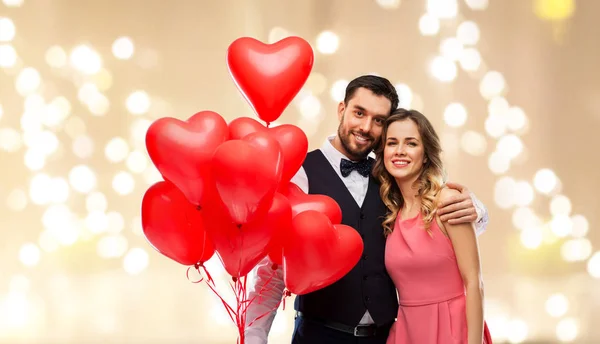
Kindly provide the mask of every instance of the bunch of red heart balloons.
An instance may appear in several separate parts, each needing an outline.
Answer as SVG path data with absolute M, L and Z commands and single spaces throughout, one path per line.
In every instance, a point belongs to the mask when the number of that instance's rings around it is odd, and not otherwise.
M 308 141 L 304 132 L 296 126 L 287 124 L 269 128 L 269 123 L 277 119 L 306 82 L 313 65 L 313 51 L 309 44 L 299 37 L 289 37 L 269 46 L 251 38 L 244 37 L 233 42 L 228 49 L 227 62 L 232 79 L 266 126 L 251 118 L 241 117 L 227 123 L 222 116 L 212 111 L 200 111 L 184 121 L 173 118 L 161 118 L 152 123 L 146 135 L 146 145 L 150 158 L 164 179 L 147 189 L 142 202 L 142 225 L 147 240 L 159 252 L 183 265 L 196 266 L 211 258 L 215 251 L 228 274 L 237 278 L 245 276 L 267 255 L 274 264 L 283 265 L 286 287 L 294 294 L 304 294 L 330 285 L 349 272 L 358 261 L 363 251 L 363 240 L 353 228 L 340 224 L 342 216 L 339 206 L 332 198 L 322 195 L 308 195 L 290 181 L 302 165 L 308 151 Z

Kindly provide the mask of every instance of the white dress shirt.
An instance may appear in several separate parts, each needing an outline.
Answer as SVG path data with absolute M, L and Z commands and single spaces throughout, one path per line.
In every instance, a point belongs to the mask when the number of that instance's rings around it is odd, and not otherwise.
M 245 333 L 247 344 L 268 344 L 268 335 L 277 311 L 277 306 L 281 301 L 285 287 L 282 268 L 278 267 L 274 272 L 272 264 L 267 257 L 255 267 L 256 277 L 249 292 L 250 300 L 262 290 L 264 291 L 249 306 L 247 310 L 247 324 L 254 322 L 251 326 L 247 326 Z M 320 149 L 335 171 L 346 186 L 358 205 L 362 206 L 368 187 L 369 178 L 361 176 L 357 171 L 353 171 L 346 177 L 342 177 L 340 167 L 341 159 L 347 158 L 333 146 L 331 142 L 336 135 L 327 138 Z M 471 194 L 478 216 L 476 223 L 477 234 L 481 234 L 487 226 L 487 210 L 481 202 Z M 302 167 L 290 181 L 297 185 L 307 194 L 309 189 L 307 173 Z M 359 324 L 375 323 L 367 310 Z M 261 319 L 253 321 L 258 317 L 265 314 Z

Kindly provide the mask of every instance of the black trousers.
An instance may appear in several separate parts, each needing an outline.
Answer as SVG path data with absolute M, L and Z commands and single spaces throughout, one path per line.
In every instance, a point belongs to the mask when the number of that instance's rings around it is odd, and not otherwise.
M 292 344 L 385 344 L 389 333 L 389 327 L 384 328 L 382 331 L 378 331 L 376 335 L 369 337 L 356 337 L 351 334 L 333 329 L 332 329 L 321 324 L 298 316 L 295 320 L 295 326 L 292 338 Z

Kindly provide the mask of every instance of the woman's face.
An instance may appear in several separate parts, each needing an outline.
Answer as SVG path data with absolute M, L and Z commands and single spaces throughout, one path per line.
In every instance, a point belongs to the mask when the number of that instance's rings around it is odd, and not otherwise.
M 423 166 L 426 162 L 425 151 L 421 136 L 418 127 L 415 122 L 409 119 L 405 119 L 391 123 L 388 128 L 384 144 L 385 144 L 383 157 L 386 170 L 395 178 L 397 182 L 416 181 L 421 173 Z

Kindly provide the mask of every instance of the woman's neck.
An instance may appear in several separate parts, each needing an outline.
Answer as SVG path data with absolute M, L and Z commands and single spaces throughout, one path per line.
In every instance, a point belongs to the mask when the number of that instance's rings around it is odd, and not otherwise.
M 404 181 L 396 181 L 402 195 L 403 201 L 403 206 L 401 210 L 400 210 L 402 214 L 410 216 L 415 214 L 420 211 L 421 199 L 418 193 L 418 184 L 416 180 L 408 180 Z M 402 217 L 405 218 L 405 216 Z

